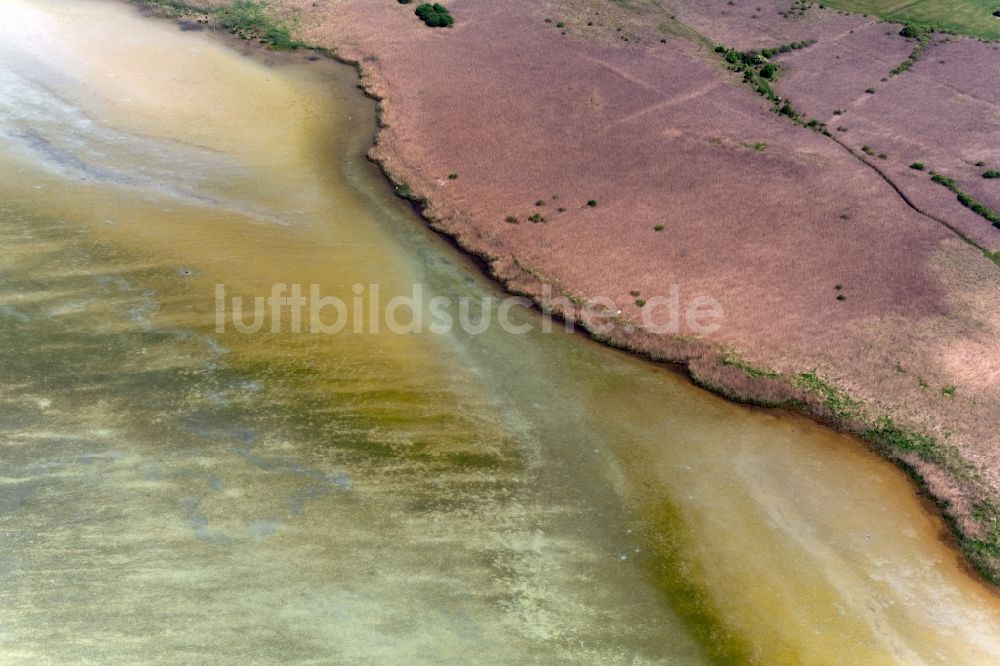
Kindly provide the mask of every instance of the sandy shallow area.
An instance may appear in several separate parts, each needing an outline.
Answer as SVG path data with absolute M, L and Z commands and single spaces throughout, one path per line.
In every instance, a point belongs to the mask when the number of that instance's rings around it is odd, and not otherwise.
M 621 313 L 611 341 L 662 358 L 686 362 L 696 378 L 730 395 L 757 400 L 801 400 L 815 414 L 859 431 L 882 416 L 903 428 L 932 436 L 942 451 L 953 447 L 973 469 L 962 474 L 912 452 L 889 451 L 915 467 L 968 536 L 984 536 L 995 519 L 971 519 L 973 506 L 1000 490 L 1000 371 L 997 267 L 947 227 L 911 207 L 877 172 L 832 140 L 781 118 L 720 64 L 707 41 L 751 49 L 809 38 L 819 43 L 789 55 L 776 90 L 834 128 L 834 108 L 846 108 L 844 142 L 851 149 L 870 143 L 889 157 L 877 166 L 921 208 L 953 225 L 985 248 L 1000 248 L 1000 232 L 956 203 L 952 194 L 906 167 L 919 154 L 949 175 L 957 160 L 988 159 L 998 151 L 995 126 L 983 127 L 983 113 L 997 114 L 992 100 L 967 91 L 989 88 L 993 70 L 962 67 L 969 58 L 981 63 L 993 47 L 963 39 L 931 47 L 932 55 L 887 83 L 869 82 L 856 72 L 892 68 L 912 46 L 875 19 L 816 9 L 786 20 L 787 2 L 646 4 L 628 10 L 609 2 L 449 2 L 457 21 L 451 30 L 428 30 L 406 5 L 374 0 L 283 0 L 274 4 L 294 19 L 297 37 L 359 63 L 366 89 L 381 99 L 382 127 L 372 153 L 394 180 L 425 200 L 432 225 L 487 261 L 493 274 L 512 290 L 540 297 L 544 283 L 579 300 L 609 298 Z M 711 334 L 655 335 L 626 329 L 641 322 L 639 301 L 667 295 L 675 284 L 683 306 L 700 295 L 717 299 L 725 312 L 719 328 Z M 825 393 L 810 392 L 797 377 L 811 371 L 862 404 L 863 418 L 845 418 Z M 719 361 L 724 353 L 781 376 L 763 376 Z M 907 104 L 914 94 L 927 103 Z M 955 124 L 943 132 L 940 118 Z M 877 95 L 862 92 L 875 83 Z

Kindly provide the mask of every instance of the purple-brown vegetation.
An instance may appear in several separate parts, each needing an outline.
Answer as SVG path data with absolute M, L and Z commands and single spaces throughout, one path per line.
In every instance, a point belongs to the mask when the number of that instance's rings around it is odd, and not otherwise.
M 686 361 L 698 380 L 732 396 L 765 400 L 802 399 L 817 414 L 863 430 L 787 380 L 811 369 L 864 404 L 872 418 L 883 416 L 956 447 L 995 491 L 1000 490 L 1000 319 L 1000 270 L 946 227 L 911 208 L 881 176 L 827 136 L 793 124 L 726 70 L 705 42 L 672 36 L 661 44 L 660 14 L 637 17 L 611 3 L 451 2 L 456 21 L 450 30 L 428 31 L 399 3 L 353 0 L 333 4 L 286 0 L 303 17 L 298 37 L 359 62 L 367 89 L 382 99 L 382 126 L 373 155 L 391 175 L 425 198 L 433 225 L 488 261 L 495 276 L 514 290 L 538 296 L 543 279 L 581 297 L 612 296 L 625 322 L 636 322 L 640 311 L 632 292 L 651 297 L 678 283 L 686 293 L 715 297 L 726 311 L 723 326 L 711 337 L 667 337 L 616 330 L 611 341 L 659 358 Z M 913 48 L 890 25 L 816 8 L 789 19 L 776 15 L 787 3 L 759 0 L 752 8 L 692 0 L 677 7 L 676 18 L 716 42 L 746 50 L 817 38 L 817 45 L 775 58 L 783 67 L 773 88 L 806 115 L 849 130 L 835 136 L 856 151 L 867 143 L 888 159 L 870 159 L 920 207 L 948 221 L 985 247 L 1000 248 L 1000 231 L 953 201 L 955 196 L 909 166 L 915 160 L 953 176 L 978 199 L 1000 208 L 1000 188 L 981 178 L 977 160 L 999 166 L 1000 68 L 992 46 L 961 39 L 931 46 L 910 71 L 880 82 Z M 937 496 L 951 500 L 951 512 L 968 535 L 985 529 L 969 516 L 978 491 L 932 464 L 907 454 Z M 542 224 L 511 224 L 509 215 L 527 220 L 537 199 L 555 192 L 571 207 Z M 756 377 L 718 361 L 722 349 L 734 349 L 748 364 L 777 371 L 787 378 Z M 543 20 L 556 14 L 567 21 L 565 36 Z M 440 173 L 461 172 L 462 178 L 442 185 Z M 955 396 L 942 395 L 944 386 L 958 386 Z

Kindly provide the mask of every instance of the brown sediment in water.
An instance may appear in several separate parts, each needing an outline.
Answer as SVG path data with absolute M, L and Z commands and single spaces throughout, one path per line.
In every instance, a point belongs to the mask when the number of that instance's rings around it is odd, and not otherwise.
M 89 465 L 69 463 L 37 478 L 45 494 L 0 518 L 19 558 L 18 584 L 0 612 L 0 628 L 13 616 L 20 649 L 36 655 L 73 654 L 73 639 L 101 634 L 93 659 L 150 644 L 167 659 L 181 649 L 256 656 L 399 659 L 432 642 L 431 658 L 458 660 L 461 652 L 519 660 L 613 661 L 624 656 L 691 663 L 695 653 L 675 654 L 686 640 L 662 607 L 675 608 L 712 641 L 728 635 L 746 642 L 717 652 L 772 663 L 780 659 L 870 661 L 953 653 L 973 662 L 997 651 L 998 609 L 936 540 L 941 524 L 914 502 L 904 476 L 836 434 L 797 418 L 738 408 L 623 355 L 559 335 L 520 337 L 497 333 L 453 346 L 407 336 L 320 340 L 294 336 L 211 336 L 211 281 L 252 294 L 275 280 L 338 283 L 374 274 L 400 288 L 419 277 L 452 295 L 490 288 L 467 271 L 434 273 L 451 262 L 446 251 L 399 252 L 383 232 L 429 238 L 385 191 L 374 168 L 352 157 L 331 170 L 330 134 L 365 141 L 372 126 L 371 106 L 347 89 L 350 103 L 331 103 L 321 70 L 303 62 L 293 75 L 232 54 L 208 39 L 146 24 L 97 3 L 59 6 L 58 14 L 103 11 L 124 36 L 76 44 L 74 24 L 60 40 L 86 52 L 61 68 L 90 63 L 85 89 L 113 103 L 95 109 L 111 129 L 122 126 L 174 157 L 186 138 L 219 151 L 219 169 L 180 158 L 181 174 L 226 173 L 230 157 L 247 168 L 239 188 L 211 178 L 198 191 L 220 200 L 220 187 L 244 206 L 185 206 L 142 190 L 66 182 L 22 156 L 2 156 L 20 175 L 0 180 L 16 210 L 0 218 L 11 230 L 3 280 L 15 278 L 40 325 L 0 319 L 14 363 L 2 363 L 5 407 L 22 414 L 32 395 L 45 396 L 45 413 L 13 430 L 15 439 L 33 446 L 5 446 L 4 465 L 36 474 L 40 460 L 60 461 L 83 445 L 118 454 Z M 101 298 L 99 311 L 51 321 L 43 317 L 92 292 L 91 270 L 109 275 L 132 262 L 133 295 Z M 92 158 L 139 177 L 149 165 L 132 165 L 141 141 Z M 160 308 L 148 333 L 121 324 L 120 315 L 134 313 L 128 298 Z M 77 575 L 97 544 L 73 539 L 84 529 L 119 566 Z M 105 240 L 115 255 L 93 267 L 80 233 Z M 339 181 L 361 169 L 371 209 Z M 114 79 L 96 78 L 124 53 L 135 53 L 134 65 Z M 111 487 L 127 514 L 107 516 L 105 497 Z M 132 345 L 93 348 L 89 331 Z M 62 146 L 47 120 L 54 110 L 31 120 Z M 67 602 L 54 605 L 38 598 L 52 585 Z M 640 511 L 624 511 L 609 477 Z M 85 441 L 42 437 L 63 427 Z M 641 575 L 647 563 L 666 599 Z M 201 109 L 211 109 L 202 126 L 189 126 Z M 162 465 L 160 480 L 146 465 Z
M 898 463 L 936 500 L 977 570 L 995 580 L 1000 479 L 996 422 L 1000 419 L 1000 356 L 995 353 L 1000 317 L 993 305 L 1000 282 L 995 266 L 940 225 L 909 208 L 884 181 L 826 139 L 777 117 L 717 64 L 705 46 L 671 36 L 665 45 L 654 39 L 656 11 L 632 15 L 611 4 L 506 2 L 501 6 L 455 3 L 458 24 L 449 30 L 430 30 L 416 21 L 407 5 L 353 1 L 323 4 L 286 0 L 272 5 L 296 16 L 296 33 L 358 67 L 366 93 L 378 100 L 380 126 L 371 156 L 436 229 L 486 264 L 490 275 L 509 288 L 573 320 L 580 314 L 541 300 L 545 283 L 579 299 L 609 296 L 622 312 L 618 325 L 597 339 L 658 361 L 683 363 L 694 382 L 735 400 L 766 405 L 790 405 L 836 427 L 862 435 L 882 454 Z M 691 295 L 711 295 L 722 303 L 726 323 L 716 334 L 667 336 L 633 330 L 641 314 L 632 294 L 653 295 L 677 282 Z M 867 21 L 826 13 L 804 23 L 810 39 L 866 26 Z M 557 15 L 567 17 L 569 35 L 546 20 Z M 547 218 L 543 225 L 525 221 L 536 210 Z M 704 6 L 685 9 L 705 21 Z M 522 220 L 517 226 L 504 222 L 512 213 Z

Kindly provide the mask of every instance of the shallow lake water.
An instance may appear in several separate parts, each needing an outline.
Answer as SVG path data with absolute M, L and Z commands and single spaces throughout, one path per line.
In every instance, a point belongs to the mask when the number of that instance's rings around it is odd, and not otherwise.
M 741 408 L 697 389 L 675 373 L 562 332 L 543 333 L 538 313 L 518 305 L 508 314 L 533 332 L 390 332 L 293 333 L 287 310 L 279 330 L 245 334 L 216 324 L 216 288 L 249 303 L 279 283 L 314 285 L 350 304 L 361 285 L 364 320 L 419 283 L 425 296 L 495 300 L 472 318 L 494 317 L 501 294 L 476 267 L 428 230 L 364 158 L 375 124 L 373 103 L 358 92 L 353 69 L 303 53 L 273 54 L 141 15 L 125 3 L 6 0 L 0 6 L 0 526 L 0 661 L 7 663 L 233 663 L 286 661 L 324 663 L 997 663 L 1000 659 L 1000 605 L 992 591 L 969 575 L 945 540 L 943 523 L 923 506 L 905 476 L 854 441 L 795 416 Z

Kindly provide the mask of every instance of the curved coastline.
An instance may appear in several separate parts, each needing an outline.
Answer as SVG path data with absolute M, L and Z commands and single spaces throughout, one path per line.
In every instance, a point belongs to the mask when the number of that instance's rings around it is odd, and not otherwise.
M 858 443 L 901 468 L 913 481 L 916 494 L 926 499 L 949 528 L 952 543 L 967 563 L 969 572 L 994 587 L 1000 585 L 1000 547 L 973 517 L 976 510 L 1000 514 L 1000 498 L 952 446 L 940 444 L 927 434 L 901 427 L 884 418 L 869 417 L 864 405 L 854 400 L 844 390 L 810 373 L 791 376 L 752 366 L 721 345 L 703 338 L 654 335 L 621 320 L 610 333 L 596 333 L 580 307 L 566 308 L 563 300 L 545 301 L 543 285 L 559 286 L 558 281 L 545 278 L 543 270 L 526 265 L 481 234 L 450 225 L 436 212 L 434 195 L 412 184 L 426 178 L 417 166 L 400 164 L 397 156 L 385 147 L 386 114 L 391 112 L 383 83 L 366 64 L 366 54 L 299 42 L 298 47 L 319 53 L 355 69 L 359 79 L 358 88 L 375 103 L 376 117 L 369 159 L 375 163 L 400 198 L 408 200 L 416 213 L 441 237 L 477 264 L 484 274 L 508 292 L 529 298 L 536 306 L 559 319 L 575 322 L 581 333 L 598 342 L 671 367 L 688 377 L 695 385 L 734 402 L 753 407 L 784 410 L 805 415 L 827 427 L 856 436 Z M 200 13 L 209 9 L 174 0 L 127 0 L 131 3 L 158 12 Z M 564 292 L 575 303 L 586 302 L 586 297 Z

